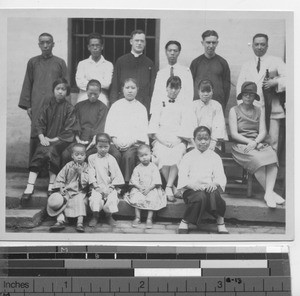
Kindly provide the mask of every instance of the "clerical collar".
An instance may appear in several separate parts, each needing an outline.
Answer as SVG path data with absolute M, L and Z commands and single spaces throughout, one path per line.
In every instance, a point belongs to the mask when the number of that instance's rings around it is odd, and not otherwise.
M 141 53 L 139 54 L 132 51 L 131 52 L 134 56 L 135 57 L 137 58 L 138 57 L 144 53 Z

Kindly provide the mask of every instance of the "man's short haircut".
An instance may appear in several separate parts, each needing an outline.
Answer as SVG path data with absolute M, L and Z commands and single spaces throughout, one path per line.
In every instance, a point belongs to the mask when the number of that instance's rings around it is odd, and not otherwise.
M 106 133 L 98 133 L 96 136 L 96 143 L 103 142 L 101 143 L 106 143 L 110 145 L 111 141 L 111 140 L 110 136 Z
M 88 45 L 91 39 L 97 39 L 101 41 L 99 42 L 103 45 L 104 44 L 104 40 L 101 34 L 94 32 L 90 34 L 89 34 L 87 38 Z
M 166 87 L 170 86 L 170 88 L 177 88 L 175 89 L 181 88 L 182 83 L 180 77 L 176 76 L 173 76 L 169 77 L 166 83 Z
M 53 36 L 49 33 L 43 32 L 45 33 L 40 34 L 38 39 L 39 39 L 44 36 L 49 37 L 52 39 L 52 43 L 54 40 Z
M 200 88 L 207 90 L 209 89 L 213 90 L 214 86 L 213 88 L 213 83 L 208 79 L 202 79 L 204 80 L 200 80 L 198 84 L 197 89 L 200 90 Z
M 218 33 L 216 31 L 212 30 L 205 30 L 207 31 L 203 32 L 202 36 L 202 40 L 203 40 L 207 37 L 214 36 L 218 38 L 219 38 Z
M 101 84 L 98 80 L 94 79 L 91 79 L 88 83 L 86 89 L 87 91 L 90 85 L 91 86 L 97 86 L 101 92 Z
M 209 137 L 211 137 L 211 131 L 208 127 L 204 126 L 199 126 L 194 130 L 193 134 L 193 138 L 195 138 L 198 133 L 204 131 L 208 133 Z
M 172 40 L 171 40 L 167 42 L 165 46 L 165 50 L 167 50 L 169 45 L 172 45 L 173 44 L 177 46 L 179 51 L 181 51 L 181 45 L 178 41 Z
M 130 38 L 131 39 L 137 34 L 144 34 L 145 36 L 145 32 L 142 30 L 138 29 L 133 31 L 132 32 Z
M 145 144 L 142 144 L 138 146 L 137 151 L 138 153 L 144 149 L 146 149 L 150 151 L 151 151 L 151 149 L 149 145 Z
M 53 82 L 52 89 L 53 94 L 54 92 L 54 90 L 57 85 L 61 84 L 65 84 L 65 85 L 67 89 L 67 96 L 70 95 L 70 90 L 71 92 L 70 86 L 68 82 L 65 78 L 59 78 L 57 79 Z
M 83 148 L 86 153 L 86 146 L 80 143 L 75 143 L 72 148 L 72 154 L 74 152 L 75 148 Z
M 268 43 L 268 39 L 269 39 L 268 35 L 267 35 L 263 33 L 259 33 L 255 34 L 252 40 L 253 43 L 256 37 L 257 38 L 261 37 L 265 38 L 267 43 Z

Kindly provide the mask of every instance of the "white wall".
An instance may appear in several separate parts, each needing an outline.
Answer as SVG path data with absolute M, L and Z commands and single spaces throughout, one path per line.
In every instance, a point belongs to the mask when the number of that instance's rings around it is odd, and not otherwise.
M 40 50 L 38 46 L 38 37 L 41 33 L 46 32 L 52 34 L 54 38 L 55 46 L 53 50 L 53 54 L 62 58 L 67 62 L 67 18 L 9 18 L 7 26 L 7 116 L 7 166 L 27 167 L 28 163 L 30 126 L 30 122 L 26 112 L 18 107 L 19 98 L 22 86 L 28 60 L 32 57 L 41 54 Z

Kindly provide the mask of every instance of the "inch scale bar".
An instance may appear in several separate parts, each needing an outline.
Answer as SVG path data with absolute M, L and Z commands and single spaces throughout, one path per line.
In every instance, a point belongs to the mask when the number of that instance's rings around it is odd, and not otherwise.
M 290 277 L 281 277 L 188 277 L 111 277 L 64 277 L 60 278 L 42 277 L 30 278 L 32 277 L 14 278 L 0 278 L 0 285 L 3 295 L 15 296 L 36 294 L 43 295 L 58 293 L 62 295 L 84 295 L 84 293 L 105 293 L 104 295 L 114 295 L 106 293 L 112 293 L 116 295 L 127 293 L 131 295 L 151 295 L 156 296 L 168 293 L 164 295 L 195 295 L 201 293 L 209 295 L 215 295 L 210 293 L 217 293 L 221 296 L 252 296 L 256 295 L 279 296 L 284 296 L 291 295 Z

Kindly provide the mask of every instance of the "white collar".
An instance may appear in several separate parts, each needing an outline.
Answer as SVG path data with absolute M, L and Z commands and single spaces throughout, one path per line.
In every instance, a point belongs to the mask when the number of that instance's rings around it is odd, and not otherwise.
M 143 54 L 143 52 L 139 54 L 136 53 L 132 51 L 130 52 L 135 56 L 133 57 L 138 57 Z

